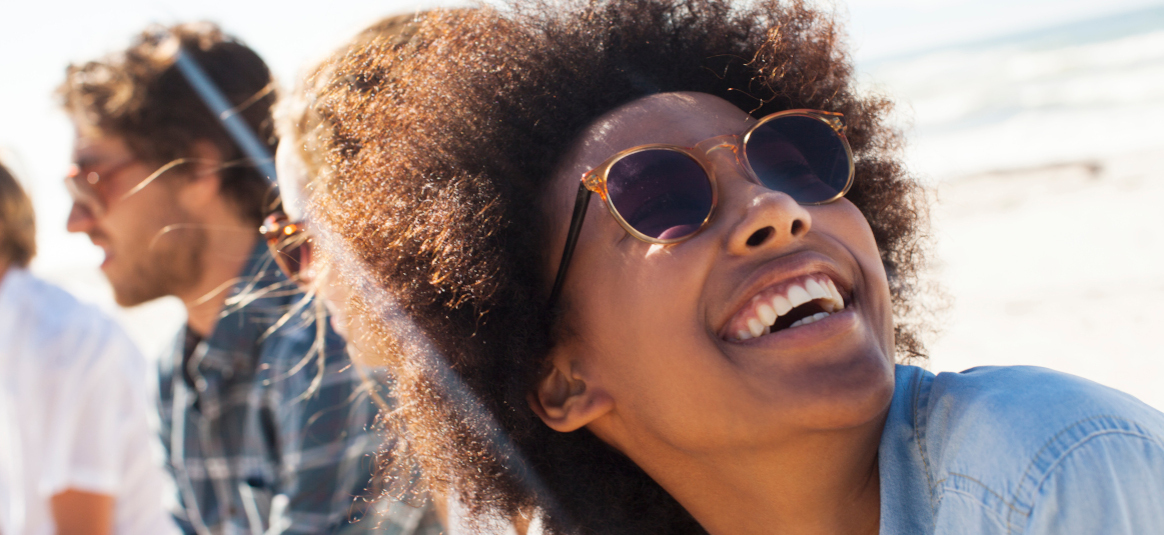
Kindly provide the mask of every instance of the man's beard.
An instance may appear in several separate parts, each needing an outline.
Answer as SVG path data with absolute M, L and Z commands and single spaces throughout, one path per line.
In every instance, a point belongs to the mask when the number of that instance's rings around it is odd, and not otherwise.
M 128 276 L 116 280 L 110 279 L 118 305 L 127 307 L 134 306 L 162 297 L 187 293 L 198 284 L 201 276 L 202 264 L 207 244 L 207 230 L 197 225 L 171 225 L 162 228 L 149 242 L 149 247 L 144 253 L 136 257 L 128 270 Z

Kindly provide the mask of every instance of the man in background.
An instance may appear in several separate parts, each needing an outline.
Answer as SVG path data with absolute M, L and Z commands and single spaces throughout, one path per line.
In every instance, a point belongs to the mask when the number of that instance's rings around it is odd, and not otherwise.
M 0 533 L 7 535 L 166 535 L 178 533 L 162 502 L 167 479 L 152 446 L 156 439 L 148 426 L 149 406 L 144 359 L 116 323 L 92 307 L 81 304 L 68 293 L 33 276 L 26 268 L 35 253 L 35 220 L 31 202 L 10 172 L 0 163 Z
M 69 68 L 58 94 L 76 129 L 73 170 L 67 183 L 75 199 L 67 229 L 84 233 L 106 253 L 102 267 L 121 306 L 133 306 L 168 294 L 182 299 L 189 317 L 172 351 L 160 358 L 159 403 L 162 439 L 178 492 L 177 520 L 186 533 L 331 533 L 372 527 L 376 519 L 354 525 L 368 507 L 359 497 L 368 495 L 373 452 L 380 441 L 369 433 L 375 410 L 345 354 L 342 340 L 323 322 L 315 323 L 309 300 L 275 268 L 258 232 L 263 216 L 277 203 L 269 177 L 258 170 L 264 163 L 248 158 L 222 124 L 227 115 L 237 115 L 271 154 L 276 145 L 270 111 L 275 96 L 268 68 L 252 50 L 208 22 L 146 29 L 125 51 Z M 213 113 L 178 62 L 180 55 L 193 62 L 234 107 L 223 115 Z

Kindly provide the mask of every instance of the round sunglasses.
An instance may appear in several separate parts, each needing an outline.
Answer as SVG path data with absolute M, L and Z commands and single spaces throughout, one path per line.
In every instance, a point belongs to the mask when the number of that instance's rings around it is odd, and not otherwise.
M 642 145 L 619 152 L 582 176 L 566 242 L 550 299 L 551 306 L 557 303 L 592 193 L 599 194 L 616 220 L 629 234 L 642 241 L 655 244 L 672 244 L 691 238 L 710 223 L 718 200 L 717 181 L 706 155 L 715 150 L 730 150 L 753 181 L 767 188 L 787 194 L 801 205 L 817 205 L 832 202 L 842 197 L 850 188 L 854 173 L 852 151 L 844 134 L 845 127 L 842 114 L 823 111 L 796 109 L 776 113 L 763 117 L 742 134 L 714 137 L 691 147 L 663 144 Z
M 303 270 L 310 265 L 313 249 L 313 239 L 308 230 L 305 222 L 292 222 L 283 211 L 276 211 L 268 216 L 260 228 L 260 232 L 267 243 L 269 250 L 277 265 L 289 279 L 300 282 L 308 282 Z

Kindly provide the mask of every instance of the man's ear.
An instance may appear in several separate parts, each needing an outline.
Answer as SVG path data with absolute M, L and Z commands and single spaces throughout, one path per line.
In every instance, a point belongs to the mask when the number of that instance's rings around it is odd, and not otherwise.
M 187 179 L 181 186 L 181 198 L 183 203 L 188 210 L 198 210 L 214 199 L 220 192 L 222 179 L 221 174 L 223 163 L 223 155 L 214 144 L 207 140 L 198 140 L 191 145 L 190 155 L 191 162 L 187 164 L 188 168 Z
M 555 350 L 551 357 L 551 371 L 536 384 L 536 389 L 528 394 L 527 400 L 531 409 L 551 428 L 560 432 L 571 432 L 587 425 L 611 411 L 613 407 L 613 399 L 593 377 L 588 377 L 580 363 L 568 357 L 559 350 Z

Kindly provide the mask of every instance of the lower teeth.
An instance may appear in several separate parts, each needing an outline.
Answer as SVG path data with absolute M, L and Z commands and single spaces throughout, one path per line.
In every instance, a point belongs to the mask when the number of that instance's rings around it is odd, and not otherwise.
M 789 328 L 805 325 L 818 321 L 827 317 L 832 314 L 828 312 L 819 312 L 815 314 L 798 320 L 790 325 Z

